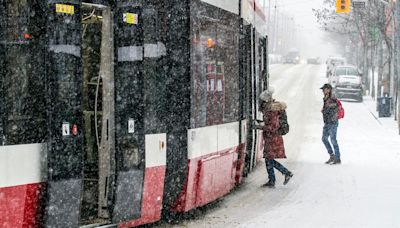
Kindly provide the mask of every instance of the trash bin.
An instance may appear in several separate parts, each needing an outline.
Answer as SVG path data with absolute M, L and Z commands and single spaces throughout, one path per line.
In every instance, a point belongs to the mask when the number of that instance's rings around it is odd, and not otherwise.
M 378 109 L 379 117 L 390 117 L 391 115 L 391 102 L 392 98 L 390 97 L 379 97 L 378 99 L 377 97 Z

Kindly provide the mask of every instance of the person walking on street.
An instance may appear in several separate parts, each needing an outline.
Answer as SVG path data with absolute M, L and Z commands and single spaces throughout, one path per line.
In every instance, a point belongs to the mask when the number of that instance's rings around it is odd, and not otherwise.
M 263 125 L 258 125 L 257 128 L 263 131 L 264 147 L 263 156 L 265 160 L 269 181 L 262 186 L 274 188 L 276 179 L 274 172 L 274 167 L 283 174 L 285 178 L 283 184 L 286 185 L 294 174 L 291 172 L 281 164 L 274 159 L 286 158 L 284 144 L 282 135 L 279 131 L 280 127 L 280 117 L 284 114 L 286 118 L 286 104 L 283 102 L 274 101 L 272 97 L 273 92 L 271 89 L 262 92 L 259 97 L 260 101 L 259 111 L 263 112 Z M 286 122 L 287 124 L 287 117 Z
M 322 141 L 324 144 L 330 157 L 328 161 L 324 162 L 327 164 L 339 164 L 341 163 L 339 146 L 337 140 L 338 118 L 338 111 L 339 107 L 338 106 L 337 99 L 332 93 L 332 86 L 329 84 L 325 84 L 319 89 L 322 89 L 324 97 L 323 100 L 323 106 L 322 111 L 324 124 L 322 137 Z M 330 142 L 328 141 L 330 137 Z

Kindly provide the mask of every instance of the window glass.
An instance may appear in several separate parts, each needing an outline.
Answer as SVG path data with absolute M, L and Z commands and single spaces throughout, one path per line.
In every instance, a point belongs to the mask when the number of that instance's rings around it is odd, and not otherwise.
M 346 75 L 346 68 L 336 68 L 336 74 L 337 76 Z
M 357 75 L 358 77 L 358 70 L 355 68 L 345 67 L 347 68 L 341 67 L 340 68 L 336 68 L 336 74 L 337 76 L 346 75 Z
M 347 75 L 358 75 L 358 70 L 355 68 L 347 68 Z
M 192 45 L 191 49 L 192 75 L 192 88 L 191 127 L 195 128 L 237 121 L 239 113 L 239 90 L 238 85 L 239 81 L 238 46 L 238 26 L 234 26 L 237 22 L 235 15 L 212 6 L 203 4 L 193 6 L 203 8 L 201 9 L 194 9 L 195 12 L 201 12 L 201 14 L 195 15 L 192 26 Z
M 28 5 L 26 0 L 18 1 L 7 1 L 2 10 L 4 12 L 6 29 L 1 37 L 2 39 L 0 58 L 4 59 L 0 61 L 1 93 L 1 103 L 2 137 L 2 144 L 8 145 L 43 142 L 47 131 L 45 122 L 46 114 L 45 99 L 44 56 L 44 52 L 38 37 L 41 37 L 36 33 L 30 33 L 40 31 L 35 28 L 40 26 L 41 20 L 40 15 L 33 12 L 40 12 L 36 4 Z M 30 34 L 32 35 L 28 40 L 24 34 Z M 39 15 L 34 18 L 28 15 Z

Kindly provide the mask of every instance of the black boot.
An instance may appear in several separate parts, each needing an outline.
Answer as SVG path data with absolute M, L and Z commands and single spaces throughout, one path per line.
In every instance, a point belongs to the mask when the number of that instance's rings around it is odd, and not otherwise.
M 330 155 L 330 156 L 329 160 L 325 162 L 325 164 L 329 164 L 334 162 L 335 160 L 335 159 L 334 155 Z
M 335 158 L 332 164 L 331 162 L 331 165 L 340 164 L 341 164 L 341 162 L 340 158 L 336 158 L 336 160 Z
M 285 178 L 283 184 L 286 185 L 289 181 L 291 178 L 292 176 L 293 178 L 293 173 L 289 172 L 286 174 L 285 173 Z
M 265 187 L 274 188 L 275 186 L 275 181 L 269 180 L 268 182 L 263 185 L 263 187 Z

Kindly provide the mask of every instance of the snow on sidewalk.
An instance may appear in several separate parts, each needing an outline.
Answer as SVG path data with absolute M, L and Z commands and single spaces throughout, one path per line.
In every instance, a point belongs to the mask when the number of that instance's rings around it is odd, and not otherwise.
M 281 228 L 300 227 L 330 227 L 334 228 L 351 227 L 400 227 L 400 175 L 400 136 L 387 129 L 385 124 L 380 124 L 371 113 L 366 104 L 344 101 L 343 104 L 346 110 L 346 117 L 340 123 L 338 134 L 339 144 L 341 148 L 342 160 L 342 165 L 327 165 L 322 163 L 329 158 L 320 140 L 320 124 L 316 123 L 309 126 L 310 130 L 306 131 L 308 140 L 302 144 L 300 155 L 293 180 L 287 187 L 294 188 L 287 197 L 283 197 L 280 203 L 256 218 L 242 223 L 239 227 L 277 227 Z M 256 205 L 254 210 L 266 210 L 266 206 Z
M 379 118 L 379 115 L 377 109 L 377 101 L 372 98 L 373 97 L 367 96 L 365 97 L 364 98 L 364 103 L 370 112 L 378 122 L 380 124 L 387 130 L 398 134 L 399 133 L 398 124 L 393 115 L 390 117 L 383 117 Z

